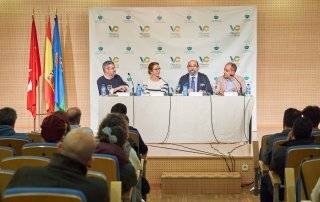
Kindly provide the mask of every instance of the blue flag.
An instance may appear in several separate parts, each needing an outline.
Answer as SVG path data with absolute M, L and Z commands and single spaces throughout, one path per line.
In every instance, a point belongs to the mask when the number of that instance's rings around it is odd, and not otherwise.
M 59 30 L 58 20 L 58 16 L 55 16 L 54 22 L 55 21 L 54 27 L 53 38 L 53 48 L 52 46 L 53 62 L 54 84 L 55 107 L 55 111 L 61 111 L 59 110 L 65 111 L 66 109 L 65 103 L 64 88 L 64 81 L 63 70 L 62 55 Z

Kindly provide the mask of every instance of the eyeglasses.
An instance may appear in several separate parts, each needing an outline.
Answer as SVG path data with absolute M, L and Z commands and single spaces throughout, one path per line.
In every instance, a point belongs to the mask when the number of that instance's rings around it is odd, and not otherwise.
M 156 69 L 152 69 L 155 70 L 160 70 L 162 68 L 154 68 Z

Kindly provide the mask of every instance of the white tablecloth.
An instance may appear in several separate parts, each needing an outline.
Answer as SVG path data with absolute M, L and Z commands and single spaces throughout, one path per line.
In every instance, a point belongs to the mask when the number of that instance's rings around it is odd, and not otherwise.
M 173 96 L 147 97 L 147 96 L 135 97 L 99 97 L 98 123 L 109 113 L 112 106 L 117 103 L 122 103 L 126 105 L 128 109 L 128 115 L 131 125 L 137 128 L 146 143 L 159 143 L 163 142 L 172 143 L 194 143 L 223 142 L 237 142 L 249 140 L 249 124 L 254 104 L 254 97 L 235 97 L 209 96 L 195 97 Z M 98 128 L 94 124 L 91 128 Z

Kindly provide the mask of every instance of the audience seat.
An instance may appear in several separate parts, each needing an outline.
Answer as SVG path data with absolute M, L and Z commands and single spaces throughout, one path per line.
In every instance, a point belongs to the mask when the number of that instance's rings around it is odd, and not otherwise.
M 0 161 L 0 168 L 3 169 L 7 169 L 16 170 L 23 166 L 40 167 L 47 166 L 49 162 L 49 159 L 44 157 L 28 156 L 16 156 L 14 157 L 9 157 L 4 159 Z
M 106 176 L 109 183 L 112 181 L 119 181 L 120 179 L 120 173 L 118 161 L 117 157 L 112 155 L 106 154 L 95 154 L 93 157 L 93 159 L 90 170 L 97 171 L 101 172 Z
M 8 189 L 4 192 L 2 201 L 5 202 L 60 202 L 85 202 L 87 201 L 85 196 L 81 191 L 72 189 L 62 188 L 53 188 L 49 187 L 39 188 L 31 187 L 27 187 L 25 188 L 12 188 Z
M 40 133 L 36 132 L 33 131 L 33 132 L 28 133 L 27 135 L 30 140 L 35 143 L 45 142 L 44 141 L 44 140 L 41 135 Z
M 7 157 L 11 157 L 14 156 L 15 151 L 14 150 L 12 147 L 0 146 L 0 161 L 5 158 Z
M 5 137 L 1 137 L 0 140 L 0 146 L 4 146 L 11 147 L 16 150 L 16 155 L 21 155 L 21 150 L 23 145 L 30 142 L 28 141 L 30 140 L 23 138 L 22 138 L 19 136 L 7 136 Z
M 3 193 L 3 192 L 6 188 L 8 184 L 11 180 L 11 179 L 15 172 L 14 170 L 0 169 L 0 199 L 1 197 L 1 193 Z
M 51 158 L 54 153 L 56 153 L 58 148 L 56 143 L 29 143 L 24 145 L 23 144 L 22 151 L 22 155 L 31 156 L 41 156 Z
M 301 167 L 301 176 L 300 174 L 301 180 L 302 190 L 301 195 L 301 199 L 311 200 L 311 193 L 318 180 L 320 176 L 320 159 L 318 158 L 316 159 L 312 159 L 302 162 Z
M 294 146 L 289 148 L 287 153 L 286 168 L 294 168 L 295 180 L 299 174 L 299 167 L 302 161 L 307 159 L 318 158 L 320 157 L 320 146 L 318 145 L 301 145 L 299 146 Z M 269 175 L 273 186 L 273 201 L 275 202 L 279 201 L 279 192 L 281 184 L 281 180 L 279 176 L 273 171 L 269 171 Z

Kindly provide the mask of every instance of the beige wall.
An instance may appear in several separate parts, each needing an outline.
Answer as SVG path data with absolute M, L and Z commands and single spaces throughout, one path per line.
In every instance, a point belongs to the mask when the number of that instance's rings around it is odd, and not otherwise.
M 320 0 L 314 0 L 229 0 L 191 0 L 179 1 L 125 0 L 121 1 L 67 0 L 46 1 L 42 0 L 35 1 L 13 0 L 0 0 L 0 91 L 0 107 L 10 106 L 16 109 L 18 113 L 17 130 L 31 130 L 33 123 L 32 117 L 26 109 L 26 92 L 28 60 L 32 10 L 35 10 L 36 21 L 41 58 L 43 64 L 44 41 L 46 17 L 49 11 L 52 18 L 57 8 L 60 22 L 64 61 L 64 69 L 66 84 L 66 96 L 67 106 L 79 106 L 83 112 L 83 118 L 82 125 L 88 126 L 90 121 L 89 110 L 89 65 L 88 16 L 88 8 L 93 7 L 124 6 L 146 7 L 151 6 L 207 6 L 256 5 L 258 12 L 258 55 L 257 78 L 257 105 L 258 127 L 273 124 L 281 123 L 283 110 L 288 107 L 296 107 L 300 109 L 309 104 L 315 104 L 320 105 L 320 69 L 319 65 L 320 49 Z

